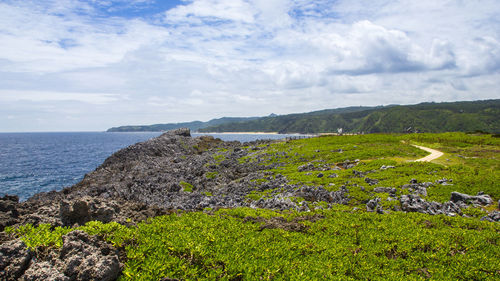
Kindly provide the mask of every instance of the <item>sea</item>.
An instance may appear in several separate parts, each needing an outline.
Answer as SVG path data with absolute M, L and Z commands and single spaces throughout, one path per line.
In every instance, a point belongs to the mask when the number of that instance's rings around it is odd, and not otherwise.
M 45 132 L 43 133 L 0 133 L 0 196 L 8 195 L 17 195 L 22 202 L 37 193 L 58 190 L 78 183 L 88 173 L 94 170 L 108 157 L 115 152 L 130 145 L 159 136 L 162 132 L 136 132 L 130 133 L 122 132 L 118 133 L 104 132 Z M 237 141 L 244 142 L 262 139 L 280 139 L 290 137 L 308 137 L 303 135 L 269 134 L 207 134 L 225 141 Z M 202 134 L 192 133 L 193 138 Z

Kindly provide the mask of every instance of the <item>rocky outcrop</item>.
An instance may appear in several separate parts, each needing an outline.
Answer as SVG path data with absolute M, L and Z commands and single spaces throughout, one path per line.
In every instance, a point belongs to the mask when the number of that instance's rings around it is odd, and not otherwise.
M 111 246 L 96 237 L 90 236 L 83 231 L 75 230 L 63 236 L 63 246 L 59 249 L 51 248 L 33 252 L 27 249 L 23 242 L 18 239 L 12 240 L 1 245 L 0 248 L 0 280 L 57 280 L 66 281 L 103 280 L 107 281 L 116 280 L 120 274 L 122 266 L 119 261 L 117 250 Z
M 457 203 L 457 202 L 470 203 L 471 203 L 475 205 L 488 205 L 493 203 L 493 201 L 489 195 L 486 195 L 480 192 L 480 194 L 473 196 L 457 192 L 452 192 L 451 195 L 450 201 Z
M 63 200 L 60 204 L 59 213 L 62 224 L 66 226 L 78 225 L 82 225 L 89 221 L 96 220 L 106 223 L 111 221 L 115 218 L 116 214 L 120 212 L 120 208 L 119 205 L 113 202 L 100 200 L 89 197 L 85 197 L 81 199 L 75 199 L 71 201 Z
M 417 195 L 427 196 L 427 188 L 428 188 L 433 185 L 431 182 L 417 183 L 419 182 L 415 179 L 412 179 L 409 184 L 406 184 L 401 187 L 401 188 L 406 189 L 410 190 L 408 191 L 410 192 Z
M 224 142 L 209 136 L 195 138 L 191 138 L 188 130 L 179 129 L 142 143 L 136 144 L 115 153 L 93 172 L 89 174 L 78 184 L 64 191 L 68 198 L 75 199 L 84 196 L 98 197 L 104 199 L 124 200 L 152 205 L 168 209 L 180 209 L 191 210 L 206 206 L 206 202 L 214 202 L 210 207 L 234 206 L 233 203 L 240 200 L 241 195 L 228 192 L 236 184 L 235 180 L 243 178 L 264 168 L 256 163 L 240 163 L 238 159 L 250 153 L 252 149 L 242 149 L 240 142 Z M 187 193 L 181 186 L 182 181 L 193 187 Z M 70 217 L 74 220 L 85 220 L 85 218 L 76 218 L 76 214 Z M 111 210 L 104 216 L 111 216 Z M 211 150 L 218 147 L 219 151 Z M 228 195 L 229 199 L 222 199 Z M 211 194 L 208 199 L 206 194 Z
M 377 197 L 377 198 L 369 200 L 366 204 L 366 210 L 369 212 L 376 212 L 379 214 L 384 214 L 385 212 L 382 205 L 380 205 L 380 198 Z
M 500 212 L 498 211 L 494 211 L 481 218 L 482 221 L 496 222 L 500 222 Z
M 397 189 L 396 188 L 386 187 L 377 187 L 373 189 L 374 192 L 379 193 L 388 193 L 393 195 L 396 194 Z
M 403 211 L 424 213 L 432 215 L 443 214 L 450 216 L 454 216 L 461 213 L 461 209 L 467 207 L 466 205 L 450 201 L 443 203 L 433 202 L 429 202 L 423 199 L 418 195 L 412 194 L 407 195 L 402 195 L 400 199 L 401 207 Z
M 29 266 L 33 255 L 31 251 L 27 249 L 25 244 L 21 241 L 19 239 L 15 239 L 7 242 L 0 245 L 0 280 L 18 280 L 22 276 Z
M 19 201 L 19 197 L 18 196 L 14 196 L 4 195 L 6 196 L 0 198 L 0 231 L 3 231 L 6 226 L 10 226 L 16 224 L 19 216 L 18 205 Z
M 67 276 L 72 280 L 115 280 L 119 275 L 121 271 L 120 264 L 118 258 L 117 251 L 111 246 L 95 237 L 91 237 L 86 232 L 76 230 L 69 233 L 63 237 L 63 246 L 58 253 L 54 253 L 48 262 L 53 268 Z

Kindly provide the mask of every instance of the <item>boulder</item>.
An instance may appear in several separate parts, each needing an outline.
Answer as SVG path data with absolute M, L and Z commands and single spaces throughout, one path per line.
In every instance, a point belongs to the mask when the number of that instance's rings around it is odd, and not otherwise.
M 374 192 L 379 193 L 386 193 L 395 194 L 397 190 L 395 189 L 397 188 L 385 187 L 376 187 L 375 189 L 374 187 Z
M 377 210 L 377 207 L 380 201 L 380 198 L 377 197 L 377 198 L 369 200 L 366 204 L 366 208 L 368 212 L 373 212 Z
M 82 225 L 91 220 L 97 220 L 106 223 L 111 221 L 115 217 L 115 213 L 119 212 L 119 208 L 117 204 L 110 200 L 96 199 L 87 196 L 79 199 L 61 201 L 59 211 L 60 218 L 64 226 Z
M 164 134 L 164 135 L 169 136 L 173 136 L 175 135 L 185 137 L 191 137 L 190 130 L 189 128 L 181 128 L 177 129 L 171 130 L 165 133 Z
M 309 171 L 313 171 L 315 168 L 314 164 L 310 163 L 308 163 L 303 165 L 302 165 L 298 167 L 298 172 Z
M 372 179 L 367 177 L 363 180 L 370 185 L 375 185 L 379 183 L 379 180 L 375 179 Z
M 499 222 L 500 220 L 500 212 L 498 211 L 494 211 L 488 214 L 488 215 L 481 218 L 482 221 L 497 222 Z
M 379 168 L 382 170 L 392 169 L 396 167 L 394 166 L 389 165 L 385 166 L 387 165 L 383 165 Z
M 429 202 L 421 198 L 420 196 L 412 194 L 407 195 L 402 195 L 400 199 L 401 207 L 403 211 L 412 212 L 416 212 L 434 215 L 438 214 L 442 214 L 450 216 L 454 216 L 457 214 L 461 214 L 461 209 L 467 206 L 459 202 L 457 203 L 450 201 L 443 203 L 433 202 Z
M 490 196 L 485 194 L 481 195 L 473 196 L 457 192 L 452 192 L 451 195 L 450 201 L 455 202 L 459 202 L 470 203 L 478 205 L 488 205 L 493 203 L 493 201 Z

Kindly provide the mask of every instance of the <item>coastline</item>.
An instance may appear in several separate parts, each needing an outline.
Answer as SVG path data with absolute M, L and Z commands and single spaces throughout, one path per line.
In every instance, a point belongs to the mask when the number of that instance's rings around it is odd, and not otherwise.
M 277 132 L 193 132 L 193 134 L 245 134 L 262 135 L 275 135 L 280 134 Z

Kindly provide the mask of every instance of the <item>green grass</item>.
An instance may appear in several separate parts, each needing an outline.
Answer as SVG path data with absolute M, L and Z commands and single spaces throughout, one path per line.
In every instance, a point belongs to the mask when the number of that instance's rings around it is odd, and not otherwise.
M 264 150 L 260 150 L 246 157 L 240 161 L 261 161 L 264 165 L 279 164 L 276 168 L 267 171 L 283 175 L 293 184 L 303 184 L 319 186 L 331 191 L 337 191 L 343 184 L 349 188 L 352 206 L 361 206 L 368 200 L 381 195 L 372 192 L 375 187 L 396 187 L 398 196 L 408 192 L 400 188 L 412 179 L 422 182 L 432 182 L 444 178 L 453 179 L 453 185 L 444 185 L 434 184 L 429 188 L 426 200 L 444 202 L 449 200 L 451 192 L 456 191 L 474 195 L 481 191 L 491 196 L 496 202 L 500 197 L 500 161 L 498 157 L 500 150 L 500 140 L 489 135 L 469 135 L 462 133 L 446 133 L 442 134 L 419 134 L 397 135 L 380 134 L 345 136 L 329 136 L 276 143 Z M 411 145 L 417 144 L 441 150 L 447 154 L 431 162 L 411 162 L 429 154 Z M 354 168 L 343 170 L 323 170 L 341 165 L 345 160 L 360 160 Z M 316 167 L 312 171 L 299 171 L 299 167 L 309 163 Z M 365 177 L 378 180 L 378 184 L 370 187 L 365 181 Z M 365 176 L 356 176 L 352 170 L 365 172 Z M 389 207 L 395 207 L 396 202 L 381 202 Z M 382 165 L 395 167 L 394 169 L 380 170 Z M 328 177 L 333 174 L 339 177 Z M 321 173 L 324 177 L 317 177 Z
M 178 184 L 180 184 L 183 190 L 183 191 L 188 192 L 192 192 L 194 187 L 193 186 L 193 185 L 184 181 L 182 181 Z
M 121 280 L 159 280 L 165 277 L 187 280 L 400 280 L 422 280 L 430 277 L 435 280 L 492 280 L 500 277 L 498 257 L 500 253 L 500 225 L 458 217 L 432 216 L 415 213 L 393 213 L 389 215 L 378 215 L 374 213 L 354 212 L 340 208 L 306 213 L 290 212 L 277 212 L 244 208 L 220 210 L 211 215 L 201 212 L 184 213 L 157 217 L 132 227 L 126 227 L 113 223 L 105 224 L 93 222 L 79 228 L 92 234 L 99 235 L 116 246 L 125 248 L 127 259 Z M 61 236 L 63 232 L 44 227 L 39 231 L 17 231 L 24 241 L 32 241 L 34 236 Z M 301 231 L 291 231 L 291 226 Z

